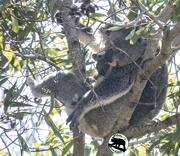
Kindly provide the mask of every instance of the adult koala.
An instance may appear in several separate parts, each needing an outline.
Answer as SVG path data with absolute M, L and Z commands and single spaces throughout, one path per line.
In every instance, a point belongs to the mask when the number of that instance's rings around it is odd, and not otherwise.
M 144 61 L 143 56 L 145 51 L 147 40 L 142 38 L 139 38 L 135 45 L 128 44 L 130 43 L 124 39 L 132 30 L 132 28 L 125 28 L 120 30 L 114 31 L 108 31 L 107 27 L 103 27 L 98 31 L 101 33 L 103 41 L 105 53 L 105 62 L 111 63 L 116 62 L 118 63 L 108 68 L 107 73 L 104 69 L 105 76 L 98 78 L 92 90 L 90 90 L 83 84 L 80 85 L 77 79 L 73 73 L 69 73 L 60 72 L 53 75 L 43 81 L 36 83 L 32 80 L 28 80 L 28 84 L 29 84 L 33 93 L 37 96 L 48 95 L 51 93 L 55 94 L 55 97 L 65 105 L 66 109 L 70 107 L 72 108 L 66 113 L 70 114 L 67 120 L 67 123 L 71 121 L 70 128 L 73 128 L 74 126 L 78 126 L 80 130 L 92 136 L 97 137 L 103 138 L 111 132 L 115 124 L 118 119 L 121 112 L 121 102 L 125 95 L 130 91 L 133 86 L 137 71 L 138 71 Z M 83 41 L 83 36 L 91 38 L 90 34 L 87 35 L 86 31 L 79 29 L 78 32 L 79 36 L 81 36 Z M 39 95 L 38 88 L 42 91 Z M 71 95 L 69 97 L 65 98 L 67 94 Z M 118 51 L 116 47 L 123 50 Z M 74 87 L 71 91 L 71 84 Z M 121 58 L 116 60 L 115 56 L 119 56 L 116 58 Z M 69 100 L 69 98 L 76 99 L 74 100 Z M 45 92 L 41 90 L 44 88 Z M 66 76 L 70 79 L 65 78 Z M 121 59 L 124 57 L 126 59 Z M 58 90 L 53 88 L 58 88 Z M 129 119 L 132 117 L 130 115 Z M 95 47 L 95 44 L 92 45 Z M 139 29 L 137 26 L 137 30 Z

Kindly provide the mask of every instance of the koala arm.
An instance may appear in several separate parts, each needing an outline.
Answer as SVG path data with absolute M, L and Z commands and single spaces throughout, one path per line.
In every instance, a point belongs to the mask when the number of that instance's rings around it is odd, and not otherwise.
M 87 45 L 92 51 L 96 52 L 96 53 L 101 51 L 100 46 L 96 41 L 95 37 L 92 34 L 93 30 L 91 29 L 93 28 L 87 27 L 84 25 L 80 23 L 80 15 L 79 17 L 77 16 L 73 17 L 75 16 L 71 17 L 74 19 L 76 26 L 77 30 L 77 34 L 79 39 L 85 47 Z M 62 20 L 63 16 L 62 18 L 62 13 L 60 12 L 56 14 L 55 17 L 57 21 L 57 23 L 61 24 L 62 26 L 63 24 Z M 70 16 L 71 14 L 73 15 L 75 14 L 76 16 L 76 13 L 70 12 Z
M 96 53 L 101 51 L 100 45 L 97 43 L 96 42 L 95 38 L 92 34 L 92 30 L 91 28 L 87 28 L 82 24 L 78 22 L 77 24 L 78 28 L 77 31 L 78 37 L 80 41 L 85 46 L 87 45 L 90 49 Z
M 70 128 L 71 130 L 74 126 L 78 126 L 81 122 L 80 122 L 83 117 L 84 117 L 86 113 L 93 109 L 95 109 L 98 107 L 103 107 L 104 105 L 108 105 L 110 104 L 121 97 L 129 92 L 133 85 L 134 70 L 135 71 L 137 71 L 133 68 L 131 68 L 132 64 L 131 65 L 122 67 L 114 67 L 111 72 L 109 76 L 105 77 L 99 82 L 97 82 L 94 88 L 95 93 L 97 94 L 98 98 L 96 97 L 92 91 L 87 92 L 79 102 L 76 107 L 75 109 L 70 115 L 67 120 L 67 123 L 71 121 Z

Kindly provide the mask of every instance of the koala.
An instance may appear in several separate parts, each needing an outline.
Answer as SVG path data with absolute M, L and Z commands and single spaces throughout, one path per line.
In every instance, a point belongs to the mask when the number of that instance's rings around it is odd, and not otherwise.
M 81 130 L 86 133 L 91 135 L 92 136 L 101 137 L 105 137 L 112 130 L 114 125 L 117 120 L 118 119 L 121 108 L 121 102 L 120 102 L 124 96 L 125 95 L 130 91 L 133 86 L 135 77 L 137 72 L 138 68 L 134 63 L 132 63 L 125 66 L 120 67 L 118 66 L 112 67 L 108 75 L 108 76 L 101 77 L 103 78 L 97 80 L 93 89 L 94 91 L 89 90 L 77 104 L 74 110 L 69 116 L 67 119 L 67 123 L 71 121 L 70 125 L 70 129 L 71 129 L 76 126 Z M 137 62 L 138 64 L 142 61 L 138 60 Z
M 83 83 L 81 83 L 75 75 L 76 74 L 74 74 L 70 72 L 59 71 L 51 74 L 44 79 L 39 81 L 35 81 L 34 79 L 28 78 L 27 82 L 26 83 L 30 88 L 34 96 L 39 98 L 43 97 L 47 97 L 53 94 L 57 100 L 58 101 L 65 106 L 65 110 L 68 115 L 72 113 L 76 104 L 83 96 L 88 90 L 89 88 Z
M 111 70 L 112 66 L 125 66 L 133 62 L 136 62 L 139 58 L 143 59 L 144 53 L 145 53 L 147 40 L 141 37 L 137 41 L 134 45 L 131 45 L 128 40 L 125 40 L 125 38 L 132 30 L 132 28 L 124 28 L 116 31 L 112 31 L 108 30 L 109 26 L 104 26 L 99 29 L 98 34 L 93 38 L 91 34 L 93 30 L 90 30 L 90 28 L 85 28 L 85 26 L 79 23 L 80 22 L 76 19 L 77 26 L 82 29 L 77 29 L 78 35 L 81 42 L 86 45 L 89 41 L 93 40 L 88 46 L 92 49 L 97 53 L 103 50 L 106 51 L 102 54 L 94 54 L 93 57 L 97 62 L 96 68 L 98 72 L 98 76 L 107 76 Z M 165 86 L 167 84 L 168 78 L 167 68 L 167 64 L 165 64 L 156 70 L 150 78 L 142 93 L 139 103 L 143 103 L 137 106 L 129 122 L 131 125 L 135 125 L 140 124 L 143 119 L 147 118 L 151 119 L 157 115 L 165 101 L 166 97 L 167 89 Z M 156 57 L 158 54 L 159 46 L 153 55 Z M 137 26 L 136 29 L 137 30 L 141 28 L 140 26 Z M 155 104 L 153 105 L 143 105 L 143 104 Z M 152 115 L 148 117 L 149 113 L 150 111 Z M 117 50 L 119 47 L 122 51 Z M 95 41 L 100 40 L 99 43 Z M 154 85 L 157 89 L 152 86 Z M 112 42 L 114 45 L 113 47 Z
M 107 27 L 102 27 L 99 31 L 102 41 L 103 47 L 99 44 L 95 44 L 92 42 L 89 46 L 97 52 L 103 49 L 105 52 L 104 56 L 98 56 L 97 68 L 98 72 L 101 77 L 98 77 L 92 90 L 88 89 L 85 84 L 80 83 L 74 74 L 69 72 L 60 72 L 54 73 L 44 80 L 37 82 L 31 79 L 28 80 L 27 83 L 30 87 L 32 92 L 35 96 L 49 96 L 51 93 L 55 95 L 56 99 L 66 106 L 65 108 L 68 115 L 67 122 L 71 122 L 70 125 L 71 130 L 75 125 L 83 132 L 95 137 L 103 138 L 109 134 L 113 128 L 118 118 L 121 111 L 121 105 L 122 101 L 127 93 L 129 93 L 133 86 L 136 76 L 138 69 L 138 64 L 140 67 L 143 62 L 143 57 L 146 46 L 146 40 L 140 38 L 134 45 L 130 45 L 124 38 L 131 32 L 132 28 L 126 28 L 116 31 L 107 31 Z M 91 33 L 86 33 L 86 29 L 78 29 L 78 35 L 81 40 L 87 41 L 92 37 Z M 122 50 L 118 51 L 111 43 L 112 41 L 114 45 Z M 116 62 L 116 65 L 112 65 L 113 62 Z M 100 67 L 105 67 L 104 69 Z M 124 50 L 126 54 L 123 52 Z
M 147 39 L 140 37 L 135 44 L 130 44 L 129 40 L 127 40 L 125 39 L 133 29 L 134 28 L 124 28 L 119 30 L 113 31 L 108 30 L 108 28 L 111 26 L 105 26 L 100 28 L 99 33 L 97 36 L 101 38 L 103 38 L 103 42 L 100 43 L 106 46 L 103 49 L 105 50 L 104 59 L 112 66 L 116 66 L 117 63 L 119 67 L 120 66 L 123 66 L 131 63 L 136 61 L 140 58 L 143 58 L 146 48 Z M 137 30 L 141 28 L 140 26 L 137 26 L 136 29 Z
M 141 105 L 141 104 L 136 107 L 133 114 L 132 115 L 130 121 L 129 120 L 130 125 L 137 125 L 141 124 L 145 122 L 146 124 L 146 120 L 152 120 L 160 111 L 164 103 L 165 103 L 167 91 L 167 87 L 166 86 L 168 82 L 168 71 L 167 64 L 164 64 L 153 73 L 150 78 L 150 81 L 148 81 L 141 95 L 139 102 L 143 104 L 154 104 L 152 105 Z M 156 88 L 153 87 L 155 86 Z
M 138 30 L 142 27 L 140 26 L 136 26 L 135 28 L 129 27 L 113 31 L 107 30 L 112 26 L 104 25 L 102 24 L 95 35 L 91 35 L 93 34 L 93 29 L 90 27 L 86 27 L 82 24 L 80 22 L 80 15 L 78 11 L 76 14 L 72 8 L 69 14 L 72 15 L 75 22 L 77 26 L 77 31 L 78 37 L 81 42 L 84 45 L 88 45 L 88 46 L 92 51 L 96 53 L 105 54 L 104 59 L 112 66 L 116 66 L 117 63 L 119 66 L 123 66 L 131 63 L 136 61 L 141 57 L 143 57 L 146 47 L 147 39 L 145 38 L 140 37 L 134 45 L 130 44 L 129 40 L 125 40 L 125 39 L 133 29 Z M 57 23 L 62 24 L 62 13 L 60 12 L 55 15 L 56 20 L 57 18 Z M 122 50 L 117 50 L 117 48 L 121 49 Z M 145 21 L 143 24 L 145 25 Z
M 135 109 L 133 113 L 129 122 L 129 124 L 135 126 L 135 125 L 139 125 L 147 119 L 149 119 L 151 120 L 158 114 L 162 107 L 164 103 L 166 98 L 167 88 L 165 85 L 167 84 L 168 80 L 168 71 L 167 64 L 164 64 L 153 73 L 150 78 L 150 81 L 148 81 L 143 91 L 139 100 L 139 103 Z M 111 67 L 109 63 L 104 59 L 106 55 L 102 55 L 94 54 L 93 57 L 97 62 L 96 68 L 98 72 L 98 76 L 107 76 L 109 72 Z
M 121 67 L 117 66 L 112 68 L 108 76 L 103 76 L 97 79 L 93 88 L 94 92 L 88 88 L 87 88 L 85 84 L 79 82 L 77 78 L 73 73 L 60 71 L 51 74 L 43 80 L 38 82 L 30 78 L 26 81 L 35 97 L 40 97 L 49 96 L 54 93 L 55 98 L 63 104 L 67 113 L 69 116 L 67 122 L 72 119 L 70 126 L 71 128 L 77 124 L 81 131 L 94 137 L 104 138 L 112 129 L 119 115 L 120 109 L 120 102 L 118 106 L 116 101 L 120 101 L 123 96 L 128 92 L 129 92 L 133 85 L 135 74 L 137 70 L 137 65 L 136 67 L 133 63 L 126 66 Z

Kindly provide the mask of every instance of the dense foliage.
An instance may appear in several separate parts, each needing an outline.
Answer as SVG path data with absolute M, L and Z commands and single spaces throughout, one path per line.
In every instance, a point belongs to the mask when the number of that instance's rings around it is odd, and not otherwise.
M 72 133 L 66 125 L 66 120 L 67 116 L 55 100 L 53 95 L 49 98 L 36 99 L 30 91 L 29 87 L 25 85 L 28 77 L 33 77 L 38 80 L 42 79 L 51 72 L 58 70 L 65 70 L 72 71 L 72 65 L 69 54 L 65 36 L 60 25 L 57 24 L 54 18 L 56 11 L 56 0 L 4 0 L 0 2 L 0 81 L 0 141 L 0 155 L 14 155 L 26 153 L 30 155 L 71 155 L 73 143 Z M 163 129 L 157 133 L 150 133 L 140 138 L 133 138 L 132 142 L 129 147 L 129 154 L 142 155 L 157 155 L 161 154 L 174 155 L 179 155 L 180 143 L 180 125 L 178 124 Z M 113 17 L 117 21 L 130 22 L 134 20 L 138 17 L 139 11 L 138 7 L 131 1 L 113 1 L 110 6 L 110 1 L 104 0 L 103 2 L 93 1 L 99 7 L 95 8 L 96 13 L 92 14 L 92 19 L 85 16 L 82 17 L 82 22 L 86 24 L 91 24 L 97 19 L 103 20 L 112 17 L 109 12 L 114 11 L 115 13 Z M 167 100 L 160 114 L 155 119 L 155 121 L 163 120 L 171 116 L 179 113 L 180 93 L 179 82 L 179 53 L 169 58 L 169 78 Z M 164 9 L 169 0 L 140 0 L 143 5 L 148 9 L 152 16 L 156 16 Z M 82 47 L 85 58 L 86 68 L 89 76 L 92 77 L 96 74 L 94 62 L 92 60 L 92 52 Z M 180 0 L 174 2 L 175 7 L 171 19 L 167 22 L 167 27 L 173 27 L 180 19 Z M 97 150 L 97 144 L 102 140 L 92 140 L 89 136 L 86 139 L 86 155 L 96 154 Z M 136 32 L 136 37 L 132 32 L 128 37 L 132 43 L 136 41 L 141 32 Z M 151 32 L 153 36 L 156 32 L 154 28 Z M 76 0 L 77 6 L 79 6 L 79 1 Z M 179 48 L 180 44 L 176 47 Z

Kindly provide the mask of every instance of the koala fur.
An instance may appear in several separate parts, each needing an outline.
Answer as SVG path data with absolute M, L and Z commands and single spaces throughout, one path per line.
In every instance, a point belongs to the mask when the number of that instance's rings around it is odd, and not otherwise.
M 51 95 L 51 93 L 54 94 L 55 98 L 65 106 L 65 110 L 68 115 L 72 113 L 76 104 L 83 96 L 88 90 L 87 86 L 83 83 L 81 83 L 75 75 L 74 73 L 68 72 L 58 71 L 60 72 L 55 72 L 51 74 L 44 79 L 39 81 L 29 78 L 28 79 L 26 83 L 30 88 L 34 96 L 39 98 L 42 97 L 46 97 Z
M 92 91 L 87 92 L 83 97 L 78 103 L 74 110 L 69 117 L 68 116 L 67 123 L 71 121 L 70 126 L 71 130 L 74 126 L 78 126 L 80 130 L 92 136 L 101 137 L 105 137 L 112 129 L 115 123 L 119 116 L 121 103 L 120 102 L 124 95 L 125 95 L 129 92 L 132 87 L 134 82 L 135 74 L 137 71 L 137 66 L 132 63 L 122 67 L 117 66 L 112 68 L 108 76 L 106 76 L 102 78 L 98 81 L 97 82 L 94 87 L 94 92 Z M 96 94 L 93 93 L 95 92 Z
M 158 114 L 162 107 L 166 99 L 167 87 L 165 87 L 168 81 L 168 73 L 167 64 L 164 64 L 153 73 L 150 78 L 150 81 L 148 81 L 142 93 L 140 98 L 139 103 L 135 109 L 133 113 L 129 122 L 130 125 L 138 125 L 140 124 L 147 119 L 151 119 L 150 120 Z M 98 76 L 107 76 L 111 67 L 108 63 L 104 58 L 106 56 L 102 55 L 94 54 L 93 56 L 97 62 L 96 68 L 98 72 Z
M 98 40 L 95 38 L 100 38 L 101 42 L 101 44 L 105 46 L 104 47 L 100 45 L 94 43 L 94 45 L 98 46 L 102 49 L 104 48 L 105 52 L 103 55 L 94 54 L 93 58 L 97 61 L 97 65 L 96 67 L 98 72 L 98 76 L 107 76 L 109 73 L 112 67 L 117 65 L 121 67 L 122 66 L 128 65 L 130 63 L 137 61 L 137 59 L 142 58 L 143 60 L 143 56 L 146 49 L 146 46 L 147 40 L 140 37 L 134 45 L 131 45 L 128 40 L 125 40 L 125 37 L 131 32 L 132 28 L 125 28 L 115 31 L 111 31 L 107 30 L 110 26 L 100 27 L 97 37 L 95 37 L 94 41 Z M 168 75 L 167 64 L 164 64 L 158 69 L 154 72 L 150 78 L 150 81 L 148 81 L 142 93 L 139 103 L 143 103 L 142 104 L 137 106 L 129 122 L 131 126 L 132 125 L 137 125 L 141 123 L 145 118 L 149 118 L 151 119 L 157 115 L 161 109 L 165 101 L 166 97 L 167 89 L 165 86 L 167 83 L 168 79 Z M 85 28 L 82 32 L 79 28 L 78 30 L 78 34 L 82 34 L 79 37 L 80 41 L 83 40 L 82 36 L 86 36 L 86 40 L 88 40 L 87 37 L 90 36 L 89 33 L 90 32 L 88 29 L 88 35 L 86 35 L 87 33 Z M 115 46 L 121 49 L 123 51 L 119 51 L 110 43 L 113 42 L 114 46 Z M 156 52 L 154 52 L 154 55 L 158 56 L 158 47 Z M 80 27 L 84 27 L 82 26 L 84 25 L 76 23 Z M 136 28 L 137 30 L 141 27 L 137 26 Z M 151 105 L 143 105 L 144 104 L 153 104 Z M 154 85 L 156 88 L 152 87 Z M 95 49 L 94 46 L 93 49 Z M 90 42 L 90 37 L 89 40 Z M 83 43 L 85 42 L 84 40 Z
M 133 85 L 134 79 L 134 75 L 136 72 L 137 68 L 133 63 L 123 67 L 112 67 L 112 69 L 107 77 L 103 77 L 99 78 L 95 84 L 94 89 L 96 95 L 83 84 L 81 84 L 73 73 L 69 72 L 62 72 L 62 71 L 55 73 L 51 74 L 46 78 L 38 82 L 32 79 L 28 79 L 27 84 L 31 89 L 32 93 L 37 97 L 49 96 L 51 93 L 54 94 L 56 99 L 65 105 L 65 109 L 68 115 L 71 114 L 68 118 L 67 123 L 69 119 L 73 119 L 71 122 L 71 129 L 74 125 L 78 125 L 79 129 L 84 132 L 92 136 L 102 138 L 106 136 L 112 129 L 119 115 L 120 109 L 120 102 L 118 106 L 116 101 L 120 101 L 123 96 L 130 90 Z
M 71 130 L 74 126 L 78 126 L 80 130 L 92 136 L 97 137 L 103 138 L 110 133 L 114 126 L 121 112 L 121 102 L 125 96 L 131 89 L 133 86 L 136 75 L 138 68 L 136 64 L 141 65 L 143 61 L 143 57 L 146 46 L 147 41 L 141 38 L 134 45 L 130 45 L 128 40 L 127 42 L 125 38 L 130 32 L 133 28 L 124 29 L 126 28 L 116 31 L 106 31 L 106 27 L 102 27 L 99 32 L 102 33 L 102 37 L 103 41 L 101 43 L 105 45 L 104 49 L 106 57 L 102 59 L 106 65 L 102 72 L 100 68 L 102 62 L 98 61 L 97 65 L 98 73 L 103 76 L 98 78 L 94 85 L 93 90 L 89 90 L 85 85 L 80 83 L 74 74 L 69 72 L 58 72 L 49 76 L 47 79 L 37 82 L 31 79 L 27 83 L 35 96 L 49 96 L 51 92 L 54 94 L 57 100 L 64 104 L 68 115 L 67 123 L 71 121 L 70 126 Z M 84 35 L 86 39 L 90 41 L 92 36 L 79 28 L 78 33 L 81 40 L 84 40 Z M 126 52 L 128 56 L 121 51 L 119 51 L 111 45 L 111 40 L 114 44 L 114 45 Z M 101 46 L 93 44 L 93 49 L 102 50 Z M 109 66 L 108 64 L 114 62 L 118 63 L 114 66 Z M 132 118 L 132 121 L 137 120 Z M 134 116 L 136 117 L 136 113 Z

